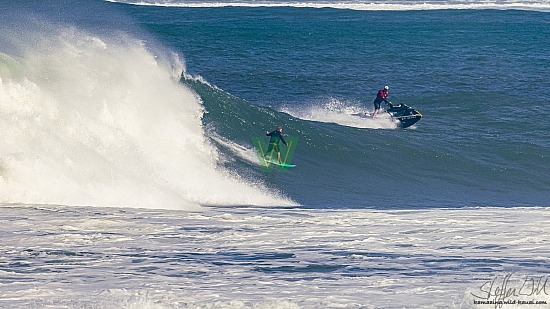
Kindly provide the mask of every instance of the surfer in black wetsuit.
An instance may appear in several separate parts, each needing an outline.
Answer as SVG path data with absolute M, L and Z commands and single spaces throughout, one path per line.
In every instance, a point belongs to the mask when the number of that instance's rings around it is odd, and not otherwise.
M 272 132 L 266 131 L 266 135 L 271 137 L 269 142 L 269 146 L 267 151 L 266 154 L 266 158 L 269 154 L 270 157 L 272 157 L 272 152 L 276 150 L 277 154 L 278 162 L 281 163 L 280 155 L 279 142 L 282 141 L 285 146 L 288 146 L 282 134 L 283 128 L 280 126 L 273 131 Z

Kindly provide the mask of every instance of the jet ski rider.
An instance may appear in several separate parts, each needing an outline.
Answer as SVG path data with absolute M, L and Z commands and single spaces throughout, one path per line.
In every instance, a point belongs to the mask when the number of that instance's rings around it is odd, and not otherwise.
M 389 87 L 388 86 L 384 86 L 384 88 L 379 90 L 376 98 L 374 101 L 374 107 L 375 109 L 372 117 L 375 118 L 379 112 L 381 102 L 384 101 L 387 105 L 390 104 L 387 99 Z

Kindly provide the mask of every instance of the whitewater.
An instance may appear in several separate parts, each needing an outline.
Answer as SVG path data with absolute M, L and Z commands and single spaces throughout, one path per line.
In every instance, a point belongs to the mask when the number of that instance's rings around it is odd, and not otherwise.
M 182 7 L 189 7 L 193 8 L 210 7 L 214 8 L 219 7 L 273 7 L 320 8 L 325 8 L 346 9 L 368 11 L 397 11 L 420 10 L 444 10 L 451 9 L 455 10 L 476 9 L 525 10 L 546 12 L 550 11 L 550 5 L 547 1 L 541 0 L 530 0 L 526 1 L 510 0 L 499 1 L 491 0 L 457 0 L 405 1 L 400 0 L 388 1 L 375 0 L 367 1 L 348 0 L 340 1 L 332 1 L 328 0 L 314 1 L 273 1 L 269 0 L 261 1 L 193 1 L 171 0 L 166 1 L 148 0 L 142 0 L 138 1 L 130 0 L 105 0 L 108 2 L 147 6 Z
M 249 181 L 217 165 L 218 153 L 205 137 L 201 119 L 204 111 L 199 97 L 180 83 L 179 78 L 185 66 L 175 54 L 170 60 L 157 56 L 141 41 L 125 35 L 103 38 L 72 28 L 54 29 L 55 25 L 48 25 L 49 32 L 25 33 L 26 39 L 9 42 L 20 51 L 19 55 L 1 54 L 3 72 L 0 82 L 0 112 L 2 137 L 0 159 L 2 203 L 20 203 L 149 207 L 191 209 L 204 205 L 295 205 L 293 201 L 262 189 L 262 184 Z M 237 191 L 242 194 L 230 194 Z
M 241 208 L 211 209 L 199 212 L 114 208 L 15 205 L 2 207 L 2 256 L 0 260 L 0 305 L 7 308 L 51 307 L 62 308 L 323 308 L 487 308 L 487 305 L 475 305 L 474 301 L 535 300 L 542 303 L 536 306 L 516 306 L 511 308 L 547 308 L 550 298 L 550 278 L 547 272 L 549 236 L 546 226 L 550 223 L 548 208 L 520 208 L 505 210 L 498 208 L 482 208 L 384 211 Z M 522 294 L 503 296 L 495 290 L 504 286 Z

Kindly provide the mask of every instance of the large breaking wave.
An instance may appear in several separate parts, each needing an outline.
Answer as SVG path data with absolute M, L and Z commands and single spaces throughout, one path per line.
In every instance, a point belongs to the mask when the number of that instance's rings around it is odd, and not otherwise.
M 202 123 L 203 109 L 201 99 L 178 80 L 184 65 L 175 55 L 169 58 L 156 54 L 143 42 L 125 34 L 103 37 L 72 27 L 41 23 L 22 35 L 4 35 L 1 39 L 11 50 L 3 50 L 0 59 L 0 203 L 33 203 L 106 206 L 121 206 L 188 209 L 201 205 L 287 205 L 295 203 L 275 192 L 269 191 L 263 186 L 220 167 L 217 149 L 206 138 Z

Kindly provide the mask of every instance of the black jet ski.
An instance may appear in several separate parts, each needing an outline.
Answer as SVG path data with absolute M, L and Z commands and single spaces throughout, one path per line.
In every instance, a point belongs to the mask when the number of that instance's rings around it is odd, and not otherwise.
M 397 120 L 399 127 L 406 128 L 412 126 L 422 118 L 422 114 L 418 111 L 404 104 L 393 105 L 391 102 L 389 104 L 388 102 L 389 108 L 385 111 L 391 115 L 392 119 Z

